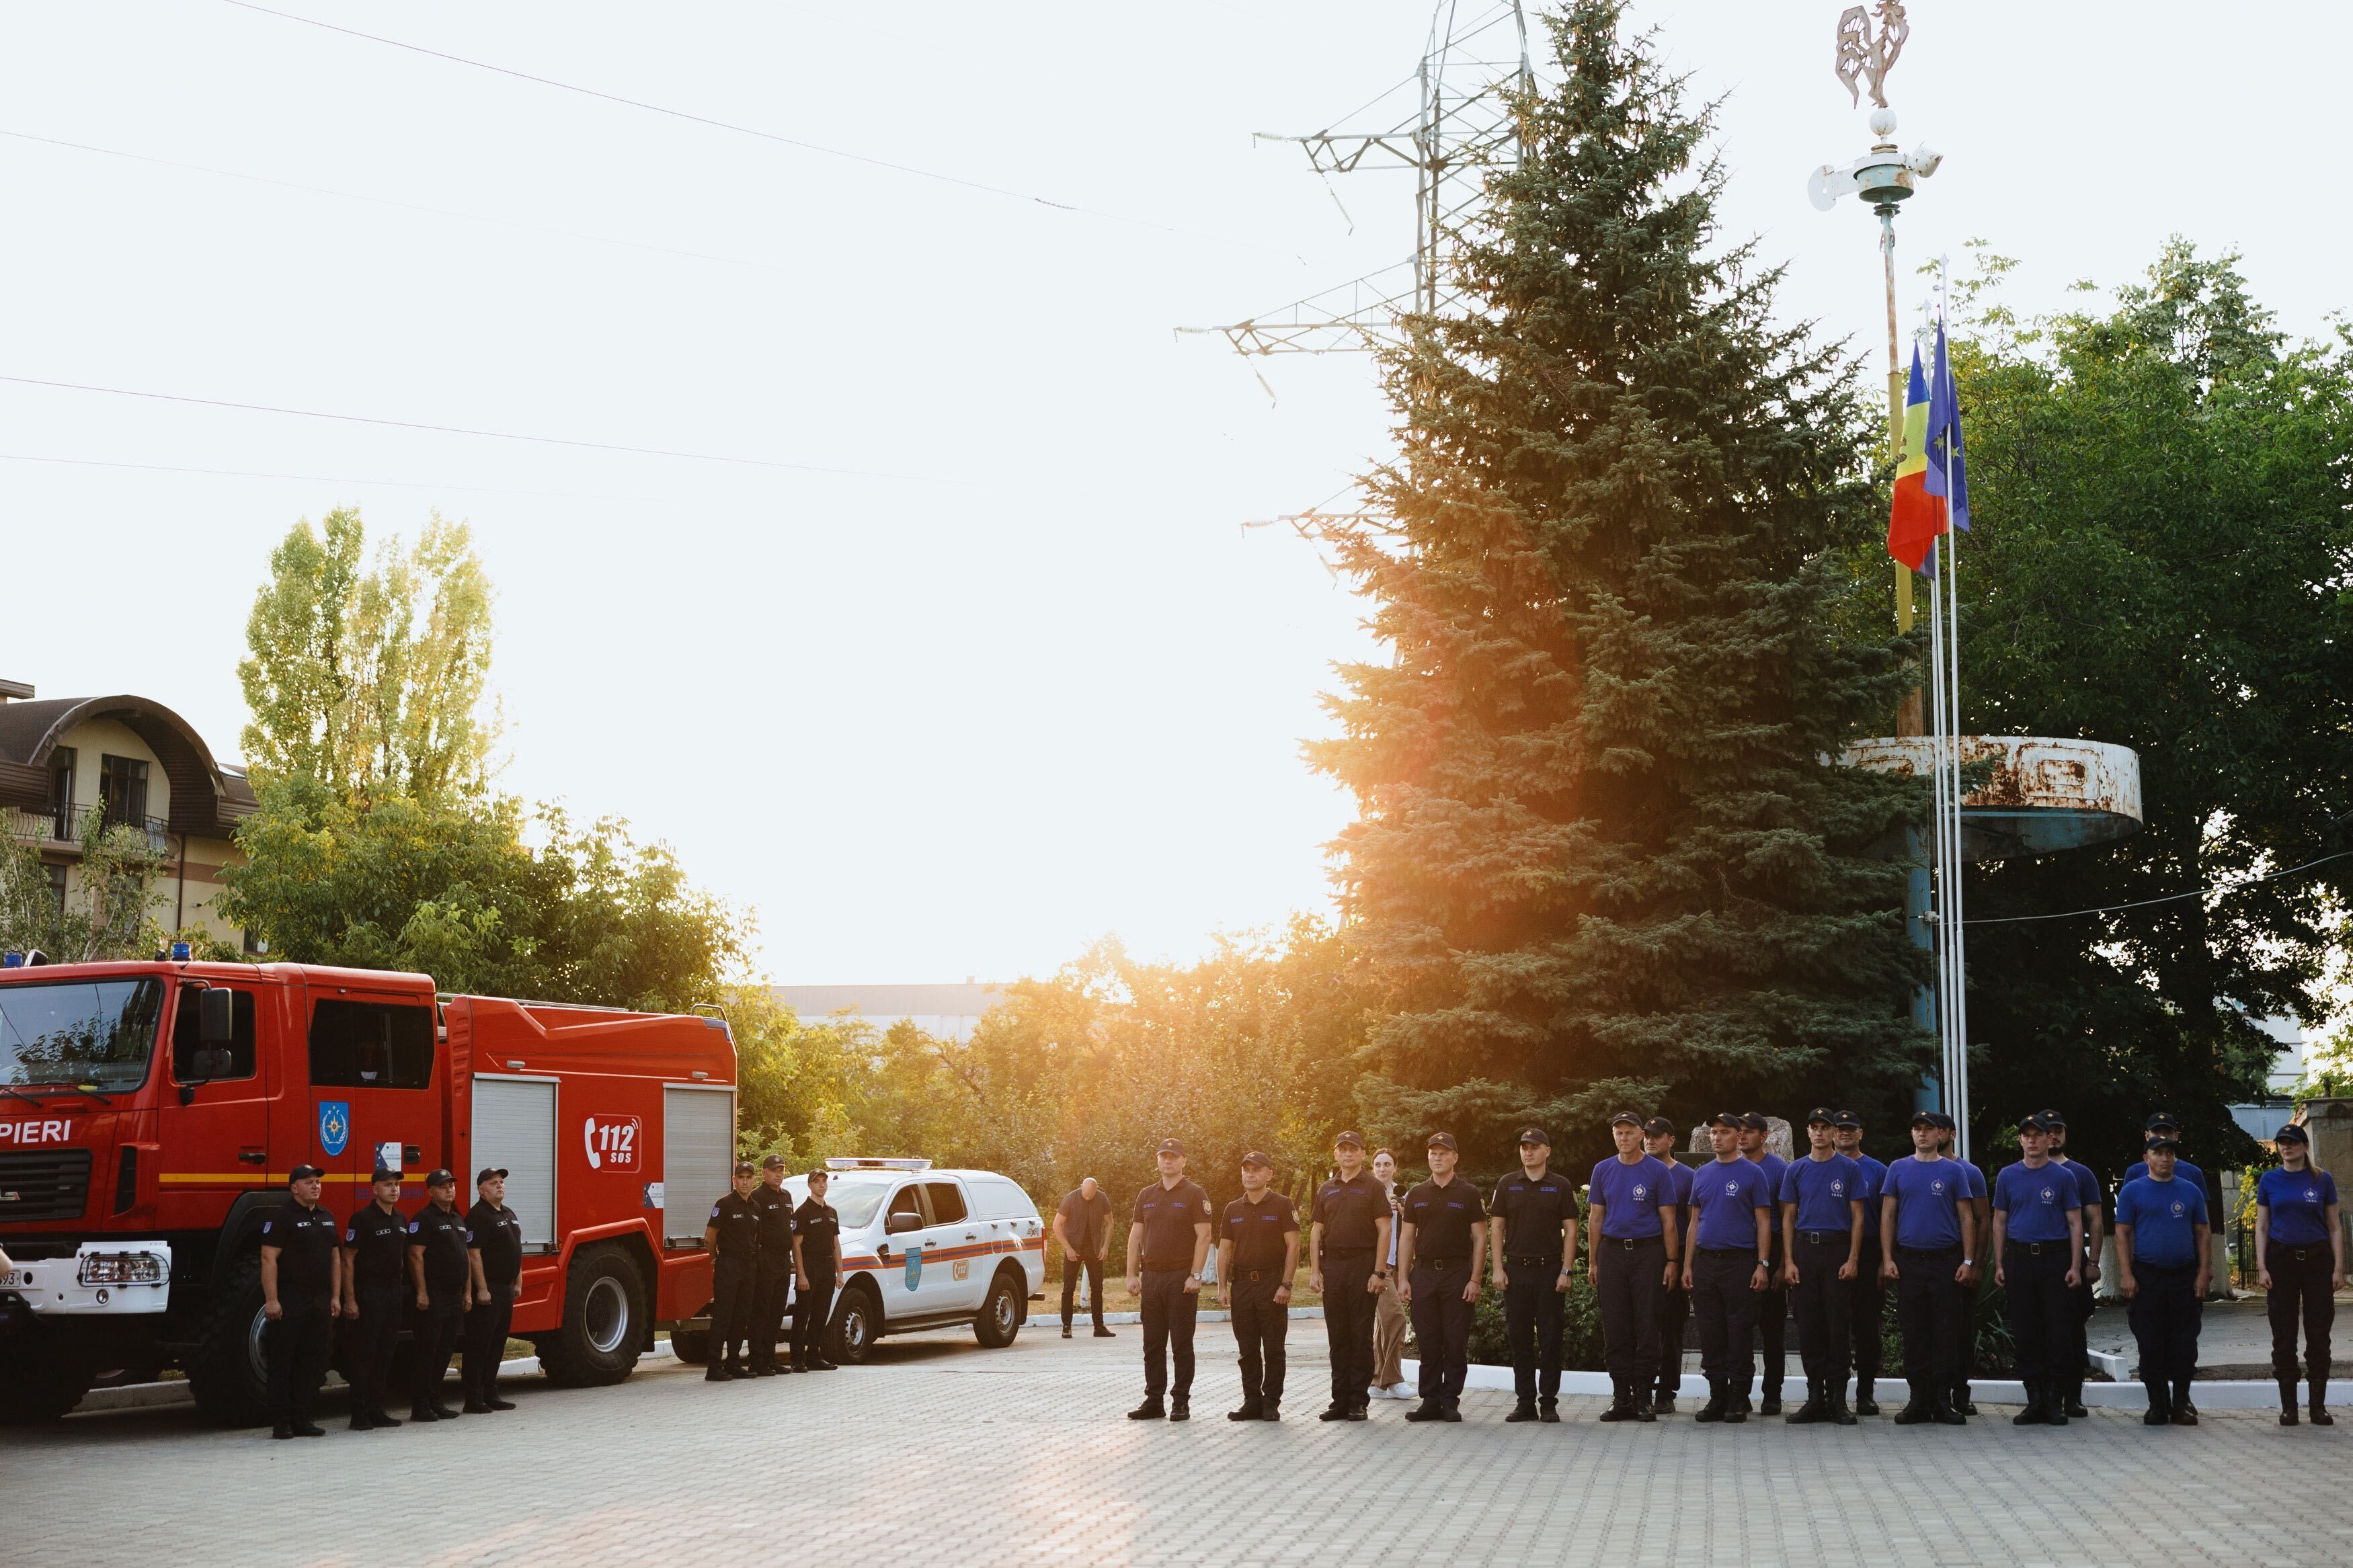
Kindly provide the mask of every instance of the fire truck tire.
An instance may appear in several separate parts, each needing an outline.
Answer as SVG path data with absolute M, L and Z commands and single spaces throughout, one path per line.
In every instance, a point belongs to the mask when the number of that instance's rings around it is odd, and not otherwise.
M 0 1426 L 23 1426 L 58 1420 L 78 1405 L 94 1382 L 97 1370 L 86 1351 L 60 1342 L 56 1334 L 37 1330 L 13 1340 L 0 1353 Z
M 844 1289 L 827 1331 L 828 1358 L 839 1365 L 857 1365 L 864 1363 L 875 1342 L 881 1337 L 884 1323 L 883 1309 L 872 1288 L 861 1279 Z
M 563 1321 L 557 1331 L 535 1338 L 542 1366 L 550 1383 L 559 1386 L 596 1386 L 618 1383 L 630 1375 L 639 1359 L 649 1308 L 644 1282 L 627 1250 L 612 1243 L 582 1247 L 575 1256 L 568 1272 Z
M 192 1395 L 200 1413 L 212 1423 L 226 1426 L 250 1426 L 268 1418 L 266 1373 L 259 1348 L 264 1300 L 258 1253 L 243 1258 L 231 1272 L 211 1305 L 195 1344 L 183 1360 Z
M 998 1349 L 1011 1345 L 1017 1336 L 1025 1314 L 1026 1279 L 1018 1267 L 1006 1267 L 995 1276 L 974 1326 L 977 1342 L 983 1348 Z

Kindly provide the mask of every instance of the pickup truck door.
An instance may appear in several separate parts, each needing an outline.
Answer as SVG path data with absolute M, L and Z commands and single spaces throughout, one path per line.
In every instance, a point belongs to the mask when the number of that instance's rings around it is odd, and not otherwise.
M 994 1227 L 971 1218 L 966 1194 L 954 1178 L 934 1177 L 923 1184 L 933 1223 L 929 1233 L 944 1266 L 937 1294 L 924 1310 L 977 1310 L 997 1264 L 997 1253 L 983 1248 L 995 1238 Z

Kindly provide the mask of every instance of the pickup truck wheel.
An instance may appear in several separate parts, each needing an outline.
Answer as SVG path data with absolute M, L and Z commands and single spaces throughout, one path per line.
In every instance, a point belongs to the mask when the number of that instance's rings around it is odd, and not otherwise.
M 674 1354 L 681 1363 L 691 1365 L 707 1365 L 710 1360 L 711 1338 L 709 1329 L 680 1326 L 670 1330 L 670 1342 Z
M 611 1243 L 583 1247 L 574 1256 L 567 1276 L 564 1313 L 560 1328 L 535 1340 L 543 1369 L 551 1384 L 560 1386 L 597 1386 L 621 1382 L 631 1373 L 639 1357 L 648 1315 L 645 1285 L 627 1250 Z
M 11 1341 L 0 1353 L 0 1426 L 24 1426 L 58 1420 L 77 1406 L 93 1384 L 97 1369 L 86 1350 L 64 1342 L 56 1331 L 36 1324 L 30 1331 Z
M 1026 1281 L 1017 1270 L 1004 1268 L 994 1279 L 974 1326 L 976 1339 L 981 1347 L 992 1349 L 1005 1348 L 1015 1341 L 1022 1321 Z
M 261 1347 L 263 1301 L 259 1253 L 241 1258 L 211 1304 L 195 1344 L 184 1361 L 194 1402 L 206 1419 L 221 1426 L 251 1426 L 267 1419 L 267 1371 Z
M 855 1283 L 844 1290 L 827 1331 L 827 1358 L 838 1364 L 847 1366 L 862 1364 L 867 1359 L 875 1342 L 880 1338 L 884 1321 L 880 1303 L 870 1286 Z

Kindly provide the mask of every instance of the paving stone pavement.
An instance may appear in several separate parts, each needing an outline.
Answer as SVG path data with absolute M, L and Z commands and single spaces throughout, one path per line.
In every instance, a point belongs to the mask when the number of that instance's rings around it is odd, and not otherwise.
M 1440 1561 L 1454 1564 L 1823 1564 L 1823 1568 L 2352 1563 L 2353 1426 L 2279 1428 L 2269 1413 L 2211 1413 L 2198 1429 L 2144 1429 L 2137 1415 L 2103 1412 L 2062 1430 L 2011 1428 L 2000 1407 L 1964 1428 L 1788 1427 L 1777 1420 L 1706 1428 L 1683 1416 L 1648 1426 L 1596 1425 L 1601 1400 L 1565 1399 L 1563 1425 L 1504 1426 L 1508 1394 L 1468 1394 L 1461 1426 L 1407 1426 L 1402 1404 L 1377 1401 L 1370 1424 L 1316 1423 L 1327 1383 L 1320 1323 L 1294 1326 L 1287 1418 L 1277 1426 L 1224 1421 L 1239 1393 L 1229 1335 L 1204 1329 L 1195 1419 L 1186 1426 L 1123 1419 L 1140 1392 L 1137 1333 L 1060 1342 L 1052 1324 L 1032 1323 L 1009 1350 L 982 1351 L 966 1332 L 885 1341 L 867 1367 L 715 1386 L 674 1365 L 599 1391 L 512 1384 L 516 1412 L 397 1431 L 284 1442 L 204 1427 L 186 1408 L 79 1415 L 45 1429 L 0 1431 L 0 1563 L 237 1564 L 237 1568 L 474 1568 L 478 1565 L 1029 1564 L 1206 1564 Z

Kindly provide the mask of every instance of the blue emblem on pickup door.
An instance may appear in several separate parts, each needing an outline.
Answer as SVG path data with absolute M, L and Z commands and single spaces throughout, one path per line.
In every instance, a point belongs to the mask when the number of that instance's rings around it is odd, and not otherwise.
M 917 1246 L 907 1248 L 904 1279 L 906 1288 L 912 1291 L 918 1288 L 923 1265 L 923 1247 Z
M 331 1157 L 341 1156 L 347 1146 L 351 1128 L 350 1107 L 346 1101 L 321 1101 L 318 1106 L 318 1125 L 319 1142 L 325 1153 Z

